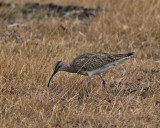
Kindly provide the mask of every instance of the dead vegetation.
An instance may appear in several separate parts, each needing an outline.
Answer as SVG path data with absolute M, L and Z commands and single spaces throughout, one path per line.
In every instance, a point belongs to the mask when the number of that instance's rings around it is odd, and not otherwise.
M 124 0 L 120 1 L 114 0 L 75 1 L 71 0 L 66 0 L 55 4 L 66 6 L 68 5 L 83 6 L 93 8 L 100 6 L 101 10 L 99 14 L 95 17 L 91 17 L 83 20 L 68 18 L 62 21 L 60 17 L 49 17 L 25 19 L 20 13 L 16 13 L 17 17 L 12 17 L 15 11 L 12 8 L 5 10 L 5 7 L 0 7 L 0 90 L 0 127 L 61 127 L 96 127 L 100 128 L 113 127 L 128 127 L 160 127 L 160 66 L 158 62 L 160 59 L 160 1 L 154 0 Z M 58 72 L 52 81 L 49 90 L 46 86 L 55 64 L 59 60 L 63 60 L 69 62 L 79 54 L 93 51 L 100 51 L 112 53 L 124 53 L 134 51 L 136 58 L 131 59 L 115 68 L 104 74 L 104 77 L 107 83 L 107 89 L 103 88 L 100 78 L 95 76 L 92 85 L 88 86 L 87 77 L 74 74 L 70 74 L 65 72 Z M 42 4 L 49 4 L 39 1 L 35 2 Z M 16 3 L 21 3 L 17 0 Z M 42 15 L 40 13 L 36 15 Z

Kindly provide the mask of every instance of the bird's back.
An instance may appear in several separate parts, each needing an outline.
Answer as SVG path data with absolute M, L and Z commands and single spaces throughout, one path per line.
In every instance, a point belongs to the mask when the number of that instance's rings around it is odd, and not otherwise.
M 111 54 L 100 52 L 93 52 L 91 53 L 87 53 L 79 56 L 74 59 L 70 64 L 70 65 L 74 71 L 74 72 L 78 72 L 80 73 L 86 71 L 91 71 L 96 69 L 101 68 L 106 65 L 111 63 L 117 60 L 121 60 L 120 59 L 128 56 L 133 55 L 133 53 L 123 54 Z

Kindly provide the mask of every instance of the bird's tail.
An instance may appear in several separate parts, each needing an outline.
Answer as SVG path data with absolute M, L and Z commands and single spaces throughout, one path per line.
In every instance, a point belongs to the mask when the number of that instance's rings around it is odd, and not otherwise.
M 127 52 L 126 57 L 130 58 L 134 58 L 135 56 L 134 57 L 134 52 L 130 52 L 132 53 L 128 53 Z
M 122 62 L 131 58 L 134 58 L 133 54 L 134 56 L 134 52 L 129 52 L 131 53 L 123 54 L 118 54 L 113 56 L 116 58 L 116 63 L 118 63 Z
M 115 60 L 117 60 L 124 59 L 124 60 L 134 57 L 133 54 L 134 56 L 134 52 L 129 52 L 131 53 L 123 54 L 115 54 L 113 55 Z
M 130 52 L 132 53 L 128 53 L 127 56 L 131 56 L 134 55 L 134 52 Z

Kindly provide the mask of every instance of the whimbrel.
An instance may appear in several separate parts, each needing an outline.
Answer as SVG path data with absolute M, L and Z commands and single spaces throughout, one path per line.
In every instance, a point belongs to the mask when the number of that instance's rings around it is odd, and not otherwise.
M 72 73 L 76 73 L 90 77 L 89 78 L 89 83 L 87 84 L 91 84 L 91 77 L 94 75 L 99 75 L 102 80 L 102 83 L 105 89 L 105 87 L 106 83 L 102 76 L 102 73 L 116 66 L 121 62 L 122 62 L 128 59 L 134 54 L 133 52 L 125 54 L 112 54 L 100 52 L 91 52 L 93 53 L 88 53 L 81 55 L 77 57 L 69 64 L 65 63 L 67 62 L 59 61 L 57 62 L 53 73 L 50 78 L 48 84 L 48 88 L 50 83 L 50 82 L 53 76 L 59 71 L 64 71 Z

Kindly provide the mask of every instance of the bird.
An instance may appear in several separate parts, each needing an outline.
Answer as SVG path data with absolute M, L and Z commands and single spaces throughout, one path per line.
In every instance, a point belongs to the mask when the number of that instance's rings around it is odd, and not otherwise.
M 67 63 L 63 61 L 58 61 L 55 66 L 54 70 L 50 78 L 48 83 L 48 87 L 49 87 L 51 80 L 56 73 L 60 71 L 63 71 L 71 73 L 76 73 L 81 75 L 88 76 L 89 80 L 88 85 L 90 85 L 92 80 L 91 79 L 93 75 L 100 75 L 98 76 L 102 79 L 102 83 L 104 88 L 106 87 L 106 83 L 102 76 L 102 73 L 116 66 L 120 63 L 128 59 L 133 57 L 134 53 L 135 52 L 131 52 L 126 54 L 111 54 L 103 52 L 90 52 L 92 53 L 87 53 L 77 56 L 71 63 Z

